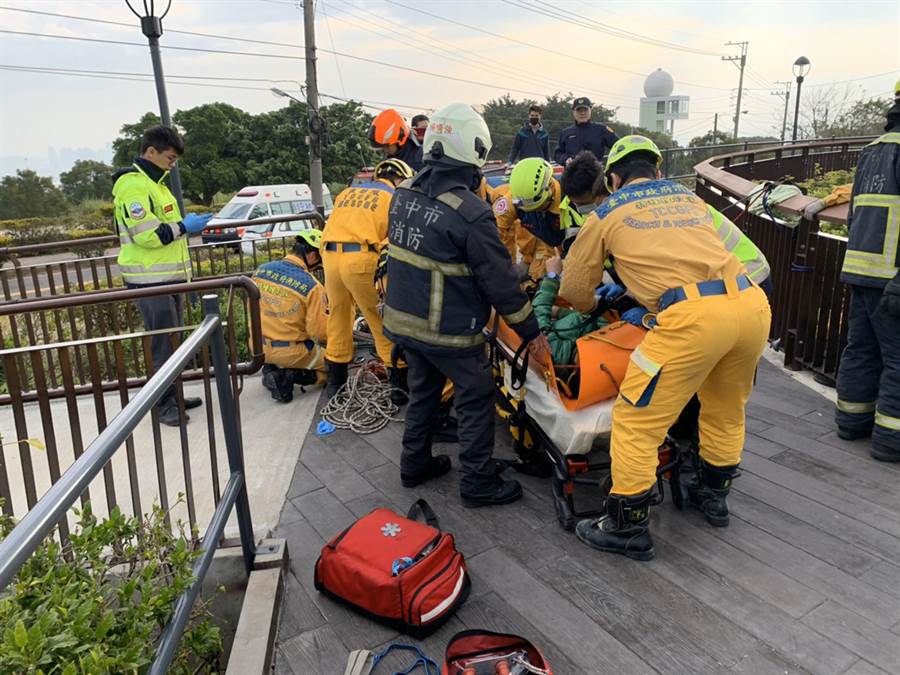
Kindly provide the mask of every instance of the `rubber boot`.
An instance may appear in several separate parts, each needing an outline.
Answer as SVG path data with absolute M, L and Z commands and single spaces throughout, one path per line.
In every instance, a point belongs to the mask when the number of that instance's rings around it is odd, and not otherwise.
M 652 560 L 655 554 L 653 542 L 649 530 L 649 512 L 652 490 L 637 495 L 629 496 L 610 494 L 606 502 L 606 515 L 599 518 L 585 519 L 579 522 L 576 527 L 576 537 L 589 546 L 598 550 L 621 554 L 631 559 L 643 561 Z
M 348 363 L 337 363 L 326 360 L 327 370 L 327 374 L 326 395 L 329 399 L 333 397 L 347 381 Z
M 390 399 L 393 404 L 397 406 L 405 405 L 408 401 L 409 388 L 407 380 L 408 368 L 404 368 L 388 367 L 389 382 L 391 389 Z
M 726 498 L 730 490 L 732 480 L 739 475 L 738 465 L 719 467 L 714 466 L 700 458 L 698 473 L 687 483 L 687 490 L 690 504 L 703 512 L 708 523 L 715 527 L 726 527 L 729 523 L 729 515 Z

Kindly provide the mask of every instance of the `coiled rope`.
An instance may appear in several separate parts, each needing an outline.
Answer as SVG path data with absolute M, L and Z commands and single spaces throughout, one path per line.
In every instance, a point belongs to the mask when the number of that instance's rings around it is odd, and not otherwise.
M 340 429 L 348 429 L 358 434 L 371 434 L 383 429 L 392 421 L 402 422 L 403 418 L 398 417 L 399 407 L 391 402 L 391 393 L 395 388 L 388 384 L 386 367 L 382 363 L 374 358 L 364 362 L 351 373 L 346 382 L 321 410 L 321 417 Z

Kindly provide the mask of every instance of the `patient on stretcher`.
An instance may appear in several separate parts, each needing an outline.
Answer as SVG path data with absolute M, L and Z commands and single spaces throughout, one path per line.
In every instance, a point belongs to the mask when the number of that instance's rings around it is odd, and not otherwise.
M 547 276 L 544 277 L 532 302 L 536 318 L 550 345 L 552 358 L 558 380 L 569 390 L 566 394 L 575 395 L 578 387 L 578 352 L 576 343 L 579 338 L 607 325 L 608 321 L 602 317 L 595 317 L 555 305 L 559 289 L 562 260 L 558 256 L 546 260 Z

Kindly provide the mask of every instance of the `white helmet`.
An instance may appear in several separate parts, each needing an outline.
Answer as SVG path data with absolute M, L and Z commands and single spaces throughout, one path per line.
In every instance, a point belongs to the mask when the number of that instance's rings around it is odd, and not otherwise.
M 425 161 L 447 158 L 466 164 L 481 168 L 485 163 L 492 144 L 489 130 L 483 118 L 468 105 L 463 103 L 452 103 L 435 113 L 431 118 L 424 137 L 423 148 Z

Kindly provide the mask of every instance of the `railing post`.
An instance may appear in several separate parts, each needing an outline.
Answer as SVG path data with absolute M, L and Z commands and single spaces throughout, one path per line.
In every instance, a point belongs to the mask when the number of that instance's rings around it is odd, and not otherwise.
M 223 328 L 220 322 L 210 338 L 210 348 L 213 364 L 230 474 L 238 473 L 245 477 L 243 452 L 240 433 L 238 428 L 234 396 L 229 379 L 229 373 Z M 255 556 L 255 544 L 246 483 L 244 479 L 235 502 L 235 506 L 244 560 L 247 573 L 251 572 Z M 218 295 L 203 295 L 202 304 L 204 315 L 220 315 Z

